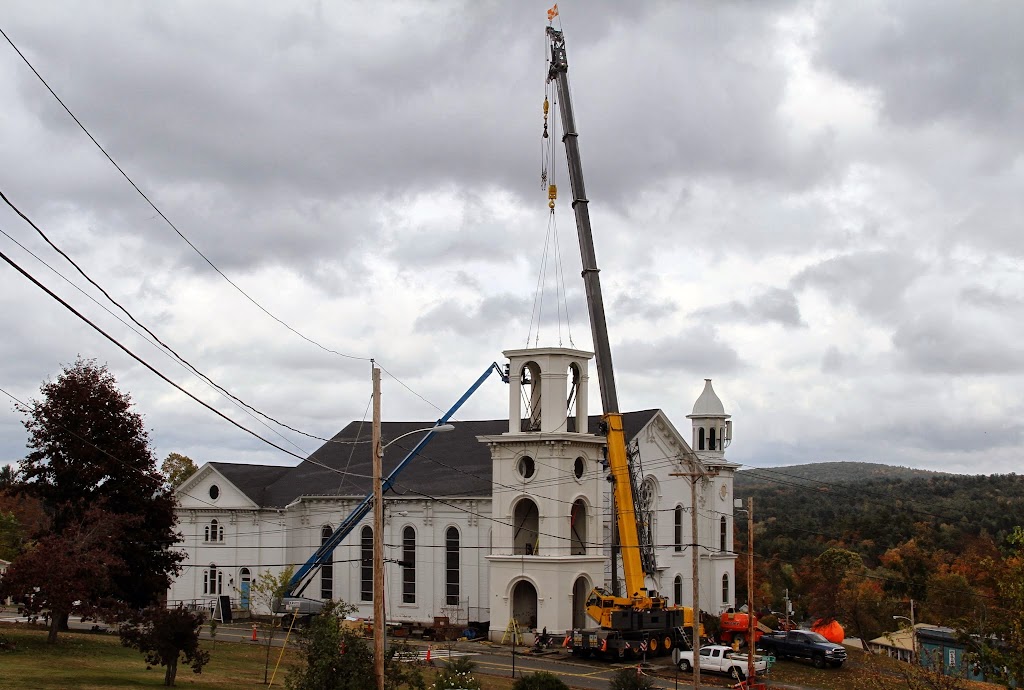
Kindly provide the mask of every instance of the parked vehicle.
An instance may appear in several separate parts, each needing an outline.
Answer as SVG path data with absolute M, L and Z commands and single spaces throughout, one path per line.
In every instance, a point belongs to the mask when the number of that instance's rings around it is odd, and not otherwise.
M 726 674 L 737 680 L 745 680 L 748 669 L 748 659 L 746 654 L 735 653 L 730 647 L 722 645 L 703 646 L 699 651 L 701 671 L 711 671 Z M 675 657 L 676 664 L 681 671 L 688 672 L 693 668 L 693 651 L 687 650 L 677 650 Z M 768 668 L 767 659 L 755 657 L 754 664 L 755 673 L 762 674 L 766 672 Z
M 758 644 L 765 651 L 773 654 L 779 659 L 798 658 L 811 660 L 817 668 L 823 668 L 827 665 L 836 668 L 841 667 L 846 660 L 847 654 L 845 647 L 828 641 L 825 637 L 818 633 L 808 630 L 799 629 L 789 631 L 779 632 L 762 636 Z

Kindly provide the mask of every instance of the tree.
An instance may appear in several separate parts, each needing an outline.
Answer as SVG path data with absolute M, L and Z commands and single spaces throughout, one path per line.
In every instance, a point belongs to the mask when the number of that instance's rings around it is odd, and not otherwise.
M 129 522 L 95 505 L 83 515 L 81 522 L 62 531 L 42 537 L 37 543 L 15 559 L 0 583 L 0 599 L 9 596 L 15 597 L 29 614 L 35 616 L 45 612 L 49 617 L 48 642 L 55 642 L 61 624 L 72 613 L 91 615 L 97 612 L 96 593 L 108 590 L 114 573 L 125 570 L 125 563 L 116 551 L 116 545 L 134 521 Z
M 257 576 L 250 586 L 250 611 L 260 611 L 265 610 L 273 614 L 280 599 L 287 592 L 295 567 L 290 565 L 276 575 L 267 570 Z M 280 622 L 279 618 L 273 616 L 268 620 L 259 622 L 259 627 L 264 630 L 264 637 L 266 641 L 265 675 L 264 683 L 268 682 L 270 651 L 275 632 Z
M 195 463 L 190 457 L 173 452 L 166 457 L 161 465 L 161 471 L 165 476 L 171 487 L 176 487 L 180 486 L 182 482 L 196 472 L 198 468 Z
M 839 548 L 830 548 L 823 552 L 815 559 L 812 567 L 806 569 L 803 579 L 808 586 L 809 602 L 808 606 L 811 613 L 827 624 L 845 613 L 844 607 L 847 599 L 856 587 L 856 582 L 865 569 L 859 554 Z
M 123 646 L 137 649 L 144 654 L 147 664 L 165 666 L 164 686 L 174 686 L 178 662 L 182 660 L 191 667 L 194 673 L 199 674 L 210 659 L 209 653 L 199 648 L 199 636 L 203 621 L 203 614 L 191 612 L 183 608 L 166 609 L 161 606 L 152 606 L 121 624 L 119 634 Z
M 371 686 L 374 675 L 372 651 L 364 639 L 353 631 L 341 626 L 339 620 L 354 609 L 342 602 L 328 601 L 320 614 L 313 617 L 310 623 L 303 631 L 299 641 L 300 663 L 291 668 L 286 679 L 286 687 L 290 690 L 362 690 Z
M 106 545 L 111 554 L 131 567 L 110 571 L 106 588 L 86 593 L 86 601 L 94 604 L 105 598 L 138 609 L 155 602 L 166 592 L 172 576 L 177 574 L 185 554 L 171 549 L 178 540 L 173 495 L 158 471 L 141 415 L 132 410 L 131 398 L 118 390 L 114 376 L 103 366 L 81 358 L 41 387 L 42 399 L 21 410 L 28 417 L 23 423 L 27 430 L 29 454 L 21 461 L 14 491 L 40 500 L 50 519 L 49 534 L 61 537 L 81 524 L 90 507 L 99 505 L 123 523 L 132 522 L 131 533 Z M 52 548 L 53 542 L 41 541 L 36 548 Z
M 1004 680 L 1009 688 L 1011 681 L 1017 688 L 1024 687 L 1024 528 L 1017 526 L 1007 538 L 1010 551 L 1002 563 L 992 563 L 997 572 L 1000 614 L 993 617 L 993 629 L 974 638 L 979 644 L 976 660 L 987 674 Z

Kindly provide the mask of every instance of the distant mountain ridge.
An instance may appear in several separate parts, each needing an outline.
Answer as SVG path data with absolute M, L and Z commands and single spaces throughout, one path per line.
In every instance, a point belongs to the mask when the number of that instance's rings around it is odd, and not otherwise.
M 824 462 L 765 468 L 744 469 L 737 472 L 734 479 L 734 485 L 737 496 L 744 491 L 795 483 L 804 484 L 811 488 L 815 484 L 837 484 L 860 483 L 881 480 L 904 480 L 924 479 L 945 476 L 957 476 L 948 473 L 916 469 L 879 463 L 844 462 Z

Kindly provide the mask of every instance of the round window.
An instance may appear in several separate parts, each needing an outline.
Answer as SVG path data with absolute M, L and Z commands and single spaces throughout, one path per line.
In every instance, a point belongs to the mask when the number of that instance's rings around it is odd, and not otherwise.
M 586 466 L 584 458 L 580 457 L 576 457 L 574 464 L 574 475 L 578 480 L 582 479 L 585 472 Z
M 211 499 L 215 500 L 219 497 L 220 493 L 220 488 L 216 485 L 211 485 L 209 491 L 209 495 Z
M 524 455 L 518 462 L 517 468 L 520 475 L 526 479 L 532 477 L 535 471 L 535 464 L 533 458 Z

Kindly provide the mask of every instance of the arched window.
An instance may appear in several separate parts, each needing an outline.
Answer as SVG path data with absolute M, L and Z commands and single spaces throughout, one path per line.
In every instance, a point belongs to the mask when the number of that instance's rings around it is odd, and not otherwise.
M 726 516 L 722 516 L 720 520 L 720 551 L 724 552 L 728 552 L 728 522 Z
M 445 581 L 446 591 L 446 604 L 450 606 L 460 605 L 460 538 L 458 530 L 454 526 L 448 528 L 446 532 L 445 549 L 445 559 L 446 577 Z
M 517 555 L 536 555 L 539 551 L 539 520 L 537 504 L 529 498 L 521 498 L 515 505 L 513 512 L 513 553 Z
M 570 555 L 586 555 L 587 549 L 587 527 L 588 519 L 586 503 L 582 499 L 578 499 L 571 505 L 570 520 Z
M 322 566 L 320 570 L 321 578 L 321 591 L 320 595 L 323 600 L 333 599 L 333 558 Z M 334 531 L 329 525 L 324 525 L 321 530 L 321 545 L 327 544 Z
M 716 430 L 713 426 L 709 431 L 709 450 L 717 450 L 716 443 Z
M 205 526 L 205 541 L 210 542 L 218 542 L 223 541 L 224 530 L 222 525 L 220 525 L 217 519 L 212 519 L 209 525 Z
M 703 427 L 698 429 L 698 450 L 705 450 L 705 432 Z
M 240 605 L 243 610 L 248 610 L 250 605 L 250 594 L 252 578 L 251 577 L 251 572 L 249 568 L 244 567 L 239 570 L 239 578 L 240 582 L 239 591 Z
M 373 601 L 373 529 L 369 526 L 364 526 L 361 532 L 361 544 L 360 548 L 361 570 L 361 578 L 360 597 L 361 601 Z
M 403 603 L 415 603 L 416 599 L 416 536 L 414 528 L 407 525 L 403 530 L 402 567 L 403 592 L 402 597 Z
M 722 578 L 722 604 L 729 604 L 729 578 L 728 574 L 724 574 Z
M 680 552 L 683 550 L 683 510 L 682 506 L 676 506 L 674 510 L 674 552 Z
M 682 595 L 683 583 L 681 575 L 677 575 L 674 579 L 673 586 L 674 602 L 676 606 L 682 606 Z
M 203 589 L 203 593 L 207 595 L 217 595 L 221 594 L 223 587 L 223 574 L 215 564 L 210 564 L 209 568 L 204 570 Z

